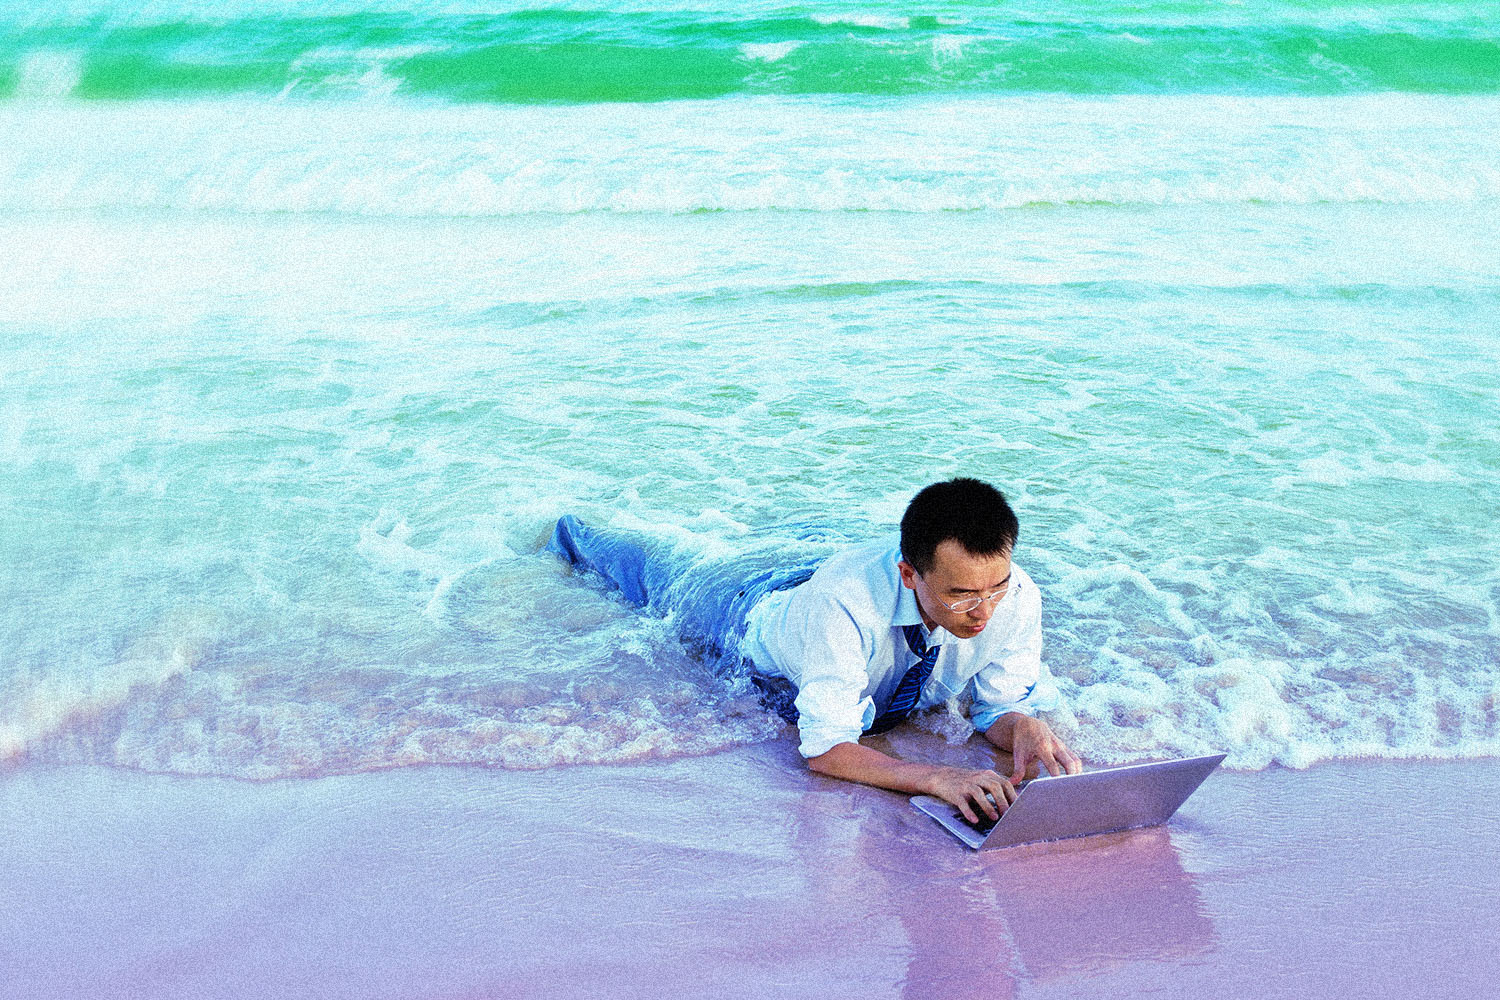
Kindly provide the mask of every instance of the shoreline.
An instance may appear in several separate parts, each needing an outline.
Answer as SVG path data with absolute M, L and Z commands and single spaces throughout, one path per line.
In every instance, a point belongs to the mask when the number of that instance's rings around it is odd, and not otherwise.
M 1453 997 L 1477 995 L 1500 971 L 1489 942 L 1500 933 L 1500 875 L 1472 864 L 1500 841 L 1500 803 L 1467 790 L 1500 786 L 1500 761 L 1336 761 L 1302 771 L 1216 772 L 1165 827 L 984 853 L 969 852 L 897 794 L 805 773 L 787 740 L 698 758 L 529 772 L 441 766 L 266 783 L 142 774 L 97 767 L 20 768 L 0 777 L 1 876 L 13 902 L 0 917 L 5 997 L 216 997 L 841 996 L 914 997 L 1107 995 Z

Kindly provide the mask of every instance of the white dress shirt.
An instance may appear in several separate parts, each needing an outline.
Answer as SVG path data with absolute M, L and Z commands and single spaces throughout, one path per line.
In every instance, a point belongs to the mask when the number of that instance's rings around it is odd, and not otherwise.
M 892 538 L 847 549 L 824 562 L 806 583 L 767 595 L 750 611 L 741 651 L 760 673 L 783 676 L 796 685 L 802 756 L 815 758 L 841 742 L 855 742 L 887 704 L 908 668 L 918 661 L 906 642 L 902 626 L 923 623 L 914 593 L 902 585 L 897 564 L 900 558 L 899 539 Z M 1012 710 L 1029 715 L 1056 707 L 1058 690 L 1041 663 L 1040 593 L 1027 574 L 1013 563 L 1009 588 L 982 633 L 961 639 L 940 626 L 927 632 L 928 644 L 941 646 L 932 674 L 923 687 L 918 709 L 944 703 L 967 690 L 972 699 L 971 721 L 981 732 Z

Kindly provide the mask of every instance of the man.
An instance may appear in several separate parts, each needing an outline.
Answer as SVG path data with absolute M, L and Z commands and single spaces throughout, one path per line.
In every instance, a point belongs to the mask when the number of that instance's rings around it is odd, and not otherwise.
M 751 610 L 742 650 L 759 672 L 779 675 L 795 685 L 801 753 L 818 773 L 906 792 L 932 795 L 953 804 L 972 823 L 981 811 L 993 820 L 1016 795 L 1014 787 L 1037 762 L 1053 774 L 1079 772 L 1080 759 L 1034 713 L 1055 706 L 1057 693 L 1041 667 L 1040 595 L 1028 575 L 1010 561 L 1018 534 L 1017 518 L 999 490 L 977 480 L 962 478 L 930 485 L 915 496 L 902 518 L 899 541 L 886 540 L 848 550 L 824 562 L 804 584 L 770 593 Z M 967 689 L 973 698 L 972 721 L 992 744 L 1013 754 L 1014 766 L 1008 780 L 991 770 L 958 768 L 898 760 L 858 741 L 863 733 L 884 731 L 919 709 L 940 704 Z
M 815 568 L 788 566 L 707 574 L 703 579 L 682 581 L 668 558 L 622 533 L 591 529 L 571 517 L 560 518 L 549 549 L 607 576 L 635 603 L 668 606 L 708 649 L 745 656 L 764 691 L 779 685 L 795 691 L 794 710 L 784 702 L 777 708 L 799 727 L 801 752 L 813 771 L 904 792 L 930 794 L 951 803 L 973 823 L 981 812 L 994 820 L 1017 795 L 1014 786 L 1038 763 L 1053 774 L 1079 772 L 1080 760 L 1034 713 L 1055 706 L 1056 692 L 1041 666 L 1040 597 L 1030 578 L 1010 561 L 1019 531 L 1016 517 L 1000 491 L 978 480 L 962 478 L 930 485 L 917 494 L 903 515 L 899 537 L 841 551 Z M 903 761 L 859 742 L 862 734 L 883 732 L 919 711 L 967 691 L 973 700 L 972 720 L 992 744 L 1013 754 L 1013 774 Z

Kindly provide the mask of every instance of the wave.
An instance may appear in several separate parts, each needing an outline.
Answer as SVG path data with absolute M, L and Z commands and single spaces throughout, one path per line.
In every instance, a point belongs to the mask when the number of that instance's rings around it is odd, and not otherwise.
M 269 165 L 253 173 L 253 184 L 244 184 L 244 166 L 190 178 L 163 175 L 122 178 L 120 169 L 102 169 L 92 176 L 67 176 L 65 185 L 37 177 L 0 193 L 0 211 L 114 210 L 216 211 L 240 214 L 319 214 L 411 218 L 474 218 L 602 213 L 688 214 L 702 212 L 977 212 L 1067 207 L 1114 208 L 1225 205 L 1469 204 L 1500 199 L 1500 170 L 1462 179 L 1436 173 L 1394 178 L 1379 187 L 1313 171 L 1291 178 L 1252 175 L 1233 179 L 1192 179 L 1170 186 L 1157 180 L 1016 184 L 997 179 L 976 183 L 968 178 L 892 181 L 852 178 L 837 170 L 806 177 L 773 176 L 758 184 L 740 187 L 709 171 L 672 178 L 674 183 L 652 188 L 649 177 L 624 177 L 595 189 L 552 183 L 545 177 L 494 176 L 481 170 L 439 170 L 426 177 L 398 163 L 368 167 L 331 159 L 309 173 Z
M 1471 205 L 1500 199 L 1495 141 L 1473 125 L 1500 106 L 1495 98 L 1367 95 L 1347 98 L 1049 97 L 933 100 L 897 107 L 849 107 L 781 98 L 738 98 L 728 124 L 723 101 L 632 106 L 627 115 L 604 105 L 415 108 L 386 106 L 262 105 L 235 101 L 0 104 L 0 132 L 50 138 L 14 144 L 0 160 L 0 212 L 127 210 L 453 218 L 600 213 L 669 214 L 760 211 L 935 213 L 1092 206 L 1308 205 L 1320 204 Z M 856 137 L 838 145 L 825 140 L 835 128 Z
M 95 726 L 101 717 L 116 712 L 134 696 L 158 689 L 161 685 L 190 671 L 197 653 L 190 644 L 179 644 L 174 650 L 119 661 L 91 675 L 76 676 L 31 674 L 0 678 L 0 756 L 0 765 L 23 756 L 35 743 L 67 737 L 70 733 Z
M 750 18 L 700 12 L 616 12 L 550 9 L 494 14 L 363 12 L 321 17 L 252 16 L 125 22 L 100 18 L 14 25 L 0 35 L 0 98 L 70 97 L 119 100 L 239 95 L 286 99 L 386 99 L 394 96 L 454 102 L 511 103 L 628 102 L 714 98 L 737 94 L 821 94 L 880 95 L 1034 93 L 1214 93 L 1312 95 L 1384 92 L 1467 94 L 1500 92 L 1500 35 L 1484 10 L 1434 16 L 1397 8 L 1380 19 L 1371 13 L 1326 25 L 1273 16 L 1245 23 L 1168 20 L 1145 13 L 1086 19 L 1006 17 L 988 8 L 955 8 L 959 16 L 769 10 Z
M 707 292 L 696 291 L 678 298 L 693 304 L 729 305 L 757 299 L 805 302 L 870 298 L 878 296 L 919 296 L 929 300 L 960 302 L 975 295 L 1018 298 L 1056 290 L 1079 299 L 1113 299 L 1131 303 L 1146 300 L 1202 300 L 1215 297 L 1253 301 L 1324 302 L 1365 302 L 1382 304 L 1492 302 L 1500 303 L 1500 287 L 1473 287 L 1462 290 L 1434 285 L 1332 284 L 1308 282 L 1223 284 L 1169 283 L 1133 280 L 1109 280 L 1036 282 L 1007 282 L 970 279 L 947 281 L 922 281 L 891 279 L 879 281 L 807 283 L 759 288 L 726 287 Z

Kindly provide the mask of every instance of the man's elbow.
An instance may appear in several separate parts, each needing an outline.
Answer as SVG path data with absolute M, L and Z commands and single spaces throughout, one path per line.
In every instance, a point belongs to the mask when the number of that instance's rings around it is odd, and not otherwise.
M 843 777 L 847 770 L 846 766 L 851 748 L 857 747 L 858 743 L 846 742 L 840 742 L 821 754 L 805 758 L 805 762 L 809 769 L 820 774 L 837 777 Z

